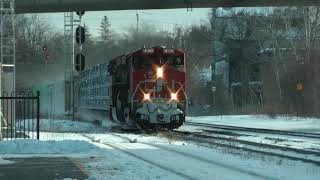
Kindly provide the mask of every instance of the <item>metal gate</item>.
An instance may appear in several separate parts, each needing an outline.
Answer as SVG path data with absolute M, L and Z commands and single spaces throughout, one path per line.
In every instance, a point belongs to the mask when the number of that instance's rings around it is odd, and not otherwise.
M 33 92 L 23 93 L 25 92 L 19 93 L 8 93 L 4 92 L 0 98 L 0 120 L 1 118 L 0 125 L 1 129 L 0 130 L 0 140 L 3 139 L 11 140 L 14 139 L 28 139 L 26 138 L 35 139 L 39 139 L 40 135 L 40 92 L 38 91 L 35 95 Z

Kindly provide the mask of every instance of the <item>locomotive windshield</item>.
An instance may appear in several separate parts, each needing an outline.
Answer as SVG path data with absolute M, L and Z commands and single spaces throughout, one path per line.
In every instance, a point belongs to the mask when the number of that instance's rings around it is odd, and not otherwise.
M 162 66 L 164 65 L 173 67 L 177 69 L 182 70 L 184 67 L 184 61 L 183 57 L 175 56 L 135 56 L 137 57 L 133 57 L 133 61 L 132 63 L 135 70 L 150 68 L 152 68 L 152 65 Z
M 153 64 L 151 57 L 145 56 L 135 56 L 137 57 L 133 57 L 133 62 L 132 60 L 133 68 L 136 70 L 145 69 L 152 68 L 152 62 Z
M 179 69 L 184 67 L 184 62 L 182 57 L 172 56 L 163 56 L 165 57 L 160 57 L 159 61 L 160 61 L 159 65 L 161 66 L 165 64 L 168 66 L 171 66 L 176 68 Z

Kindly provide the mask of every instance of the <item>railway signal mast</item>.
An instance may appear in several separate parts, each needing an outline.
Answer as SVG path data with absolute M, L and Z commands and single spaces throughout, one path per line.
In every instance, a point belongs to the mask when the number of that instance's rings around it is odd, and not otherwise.
M 15 68 L 15 60 L 16 62 L 15 49 L 16 44 L 15 35 L 15 0 L 0 0 L 0 58 L 0 96 L 2 96 L 4 91 L 8 92 L 15 92 L 15 75 L 16 71 Z M 0 141 L 2 134 L 2 129 L 9 128 L 9 126 L 15 127 L 15 121 L 10 124 L 5 123 L 6 127 L 1 124 L 6 121 L 2 115 L 3 110 L 2 105 L 0 100 Z M 15 109 L 12 109 L 12 112 L 15 112 Z M 14 108 L 14 104 L 11 106 Z
M 1 68 L 0 75 L 0 82 L 1 95 L 4 90 L 7 91 L 15 91 L 15 59 L 16 61 L 15 52 L 15 43 L 16 45 L 15 36 L 15 21 L 14 23 L 15 15 L 15 11 L 14 6 L 15 8 L 14 0 L 0 0 L 0 14 L 1 12 L 0 21 L 0 36 L 1 50 L 0 54 L 1 58 L 0 63 L 0 70 Z M 6 86 L 2 88 L 3 82 L 3 80 L 7 80 L 6 82 Z M 10 82 L 8 82 L 8 79 L 13 80 Z M 6 89 L 1 89 L 4 88 Z
M 65 62 L 65 110 L 66 114 L 68 117 L 72 116 L 73 121 L 75 118 L 75 105 L 74 91 L 75 87 L 74 80 L 75 71 L 74 68 L 76 63 L 75 60 L 75 36 L 74 27 L 80 26 L 81 22 L 81 18 L 84 13 L 84 11 L 79 11 L 78 13 L 77 11 L 78 18 L 74 18 L 74 12 L 65 12 L 64 15 L 64 40 Z

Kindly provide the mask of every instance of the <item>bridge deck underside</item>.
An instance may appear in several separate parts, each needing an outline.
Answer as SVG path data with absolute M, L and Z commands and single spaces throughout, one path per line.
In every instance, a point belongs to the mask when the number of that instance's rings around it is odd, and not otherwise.
M 162 9 L 185 8 L 198 8 L 221 7 L 248 7 L 275 6 L 314 5 L 319 5 L 320 3 L 318 0 L 163 0 L 159 1 L 147 0 L 121 0 L 123 1 L 115 0 L 46 0 L 36 1 L 16 0 L 16 13 L 26 13 L 49 12 L 63 12 L 81 10 L 91 11 L 108 10 L 125 10 L 148 9 Z

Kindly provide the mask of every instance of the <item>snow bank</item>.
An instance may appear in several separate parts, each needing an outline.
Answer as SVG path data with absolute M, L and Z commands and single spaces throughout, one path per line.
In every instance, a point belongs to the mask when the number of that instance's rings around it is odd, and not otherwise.
M 69 140 L 57 141 L 48 141 L 28 140 L 15 140 L 11 141 L 4 141 L 0 142 L 0 155 L 13 154 L 60 154 L 85 153 L 89 153 L 97 150 L 99 148 L 98 147 L 86 141 Z
M 40 131 L 59 132 L 99 132 L 103 130 L 104 129 L 100 126 L 96 125 L 92 123 L 81 122 L 68 120 L 57 120 L 45 119 L 41 119 L 40 122 Z M 17 122 L 17 128 L 23 128 L 24 126 L 27 128 L 25 129 L 34 130 L 36 129 L 36 120 L 26 120 L 25 124 Z M 109 124 L 108 124 L 110 128 L 113 125 Z
M 15 163 L 14 162 L 7 160 L 3 160 L 5 159 L 0 158 L 0 165 L 11 164 Z

